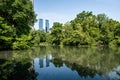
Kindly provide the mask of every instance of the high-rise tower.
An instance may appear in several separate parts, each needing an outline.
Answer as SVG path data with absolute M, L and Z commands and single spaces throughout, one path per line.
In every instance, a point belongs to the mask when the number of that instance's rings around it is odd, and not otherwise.
M 49 20 L 45 20 L 45 31 L 48 32 L 49 32 Z
M 43 30 L 43 19 L 39 19 L 39 30 Z

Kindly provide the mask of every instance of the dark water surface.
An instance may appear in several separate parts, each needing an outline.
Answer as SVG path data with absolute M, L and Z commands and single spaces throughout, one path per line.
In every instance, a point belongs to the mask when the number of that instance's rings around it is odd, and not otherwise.
M 79 48 L 73 47 L 61 47 L 63 48 L 57 47 L 38 47 L 29 50 L 19 51 L 0 51 L 0 80 L 36 80 L 34 79 L 41 80 L 120 80 L 120 48 L 108 48 L 98 47 L 100 48 L 92 47 L 83 47 Z

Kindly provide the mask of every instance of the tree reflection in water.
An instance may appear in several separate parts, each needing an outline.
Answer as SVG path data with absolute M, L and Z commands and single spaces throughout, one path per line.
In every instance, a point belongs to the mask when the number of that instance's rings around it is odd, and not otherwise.
M 97 75 L 95 74 L 102 75 L 102 72 L 98 71 L 88 67 L 85 67 L 76 63 L 71 63 L 67 61 L 63 61 L 63 60 L 59 58 L 55 58 L 50 61 L 57 67 L 63 67 L 63 64 L 65 64 L 69 69 L 70 67 L 73 72 L 74 70 L 77 71 L 80 77 L 88 77 L 88 76 L 92 78 L 93 78 Z
M 120 48 L 106 48 L 88 47 L 89 48 L 83 47 L 79 47 L 81 48 L 75 47 L 37 47 L 39 48 L 34 48 L 30 50 L 20 51 L 0 51 L 0 80 L 34 80 L 36 76 L 36 74 L 32 68 L 30 70 L 29 66 L 30 68 L 32 64 L 31 63 L 32 60 L 37 61 L 33 63 L 34 65 L 35 72 L 41 73 L 37 77 L 38 79 L 42 76 L 41 75 L 45 76 L 46 77 L 50 77 L 52 76 L 56 78 L 54 80 L 64 80 L 62 79 L 56 79 L 57 77 L 52 75 L 51 73 L 58 70 L 58 75 L 59 73 L 58 77 L 61 78 L 60 74 L 61 75 L 66 77 L 66 75 L 64 75 L 65 71 L 65 69 L 69 69 L 71 73 L 65 73 L 69 76 L 67 77 L 73 77 L 69 75 L 69 74 L 73 75 L 75 71 L 75 77 L 76 79 L 76 75 L 82 77 L 82 78 L 82 80 L 86 80 L 87 79 L 83 79 L 83 77 L 88 79 L 91 80 L 119 80 L 120 78 Z M 49 57 L 45 55 L 50 55 L 54 58 L 49 61 Z M 50 73 L 50 76 L 48 76 L 44 75 L 44 73 L 49 73 L 48 74 Z M 46 62 L 43 66 L 42 64 L 41 66 L 41 62 Z M 105 76 L 109 77 L 111 79 L 105 79 Z M 49 79 L 44 79 L 47 80 L 52 80 L 54 79 L 47 78 Z M 41 68 L 40 70 L 40 65 L 41 67 L 45 66 L 45 68 Z M 40 58 L 44 58 L 44 60 L 40 60 Z M 62 70 L 63 71 L 61 71 L 61 68 L 58 67 L 62 67 Z M 66 80 L 71 80 L 69 79 L 63 79 Z M 57 75 L 56 72 L 54 73 Z M 38 67 L 36 66 L 37 64 L 38 66 Z M 62 72 L 61 73 L 59 72 L 60 71 Z M 40 63 L 36 63 L 39 62 L 40 62 Z M 73 80 L 75 79 L 70 79 Z M 97 79 L 96 77 L 97 75 Z M 78 78 L 77 80 L 79 80 Z M 36 59 L 37 58 L 39 59 Z M 56 70 L 53 70 L 54 69 Z
M 28 61 L 27 60 L 25 61 L 26 60 L 20 61 L 10 60 L 0 59 L 0 80 L 36 80 L 36 76 L 37 76 L 34 70 L 32 69 L 29 68 L 33 65 Z

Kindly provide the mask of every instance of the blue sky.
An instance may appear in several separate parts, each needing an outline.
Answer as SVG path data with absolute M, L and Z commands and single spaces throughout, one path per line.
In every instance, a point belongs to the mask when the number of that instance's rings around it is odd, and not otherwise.
M 101 13 L 105 13 L 109 18 L 112 18 L 118 21 L 120 21 L 120 0 L 34 0 L 34 10 L 37 15 L 37 19 L 41 18 L 45 20 L 46 19 L 48 19 L 50 23 L 50 28 L 53 24 L 53 22 L 59 22 L 64 23 L 69 21 L 75 18 L 77 14 L 83 11 L 83 10 L 86 11 L 92 11 L 94 15 L 95 13 L 96 15 Z M 34 26 L 36 30 L 37 29 L 39 28 L 38 23 L 37 21 Z

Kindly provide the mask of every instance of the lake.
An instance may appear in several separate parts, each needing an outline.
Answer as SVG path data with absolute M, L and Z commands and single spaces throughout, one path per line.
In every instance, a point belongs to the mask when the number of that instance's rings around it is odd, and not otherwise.
M 0 51 L 0 80 L 120 80 L 120 48 L 116 48 L 98 47 L 38 47 L 27 50 L 15 51 Z

